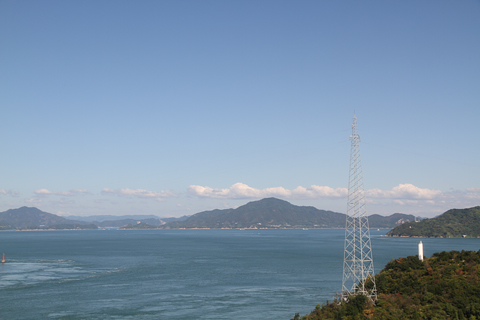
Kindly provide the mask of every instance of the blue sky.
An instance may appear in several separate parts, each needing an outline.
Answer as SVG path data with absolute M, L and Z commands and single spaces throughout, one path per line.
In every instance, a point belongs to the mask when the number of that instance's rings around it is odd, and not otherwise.
M 358 119 L 368 212 L 386 215 L 401 212 L 431 217 L 450 209 L 480 205 L 480 126 L 480 1 L 51 1 L 0 1 L 0 147 L 0 211 L 27 205 L 60 215 L 129 214 L 153 214 L 166 217 L 240 205 L 272 195 L 295 204 L 342 212 L 346 211 L 351 124 L 355 112 Z

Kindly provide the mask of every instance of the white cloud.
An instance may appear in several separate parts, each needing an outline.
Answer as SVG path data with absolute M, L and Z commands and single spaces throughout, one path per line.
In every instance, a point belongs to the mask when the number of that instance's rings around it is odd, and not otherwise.
M 276 197 L 290 199 L 312 199 L 329 198 L 333 199 L 344 198 L 348 196 L 348 188 L 334 188 L 327 186 L 321 186 L 313 185 L 307 188 L 300 186 L 292 190 L 286 189 L 282 187 L 276 187 L 261 189 L 254 188 L 242 183 L 236 183 L 230 187 L 222 189 L 218 188 L 212 188 L 207 186 L 191 185 L 188 188 L 188 194 L 205 198 L 226 199 L 242 199 L 255 198 Z M 389 190 L 371 189 L 366 191 L 366 199 L 394 199 L 396 204 L 415 203 L 419 200 L 432 200 L 441 196 L 442 192 L 438 190 L 427 189 L 417 187 L 411 184 L 401 184 Z M 476 194 L 480 194 L 479 190 Z
M 107 188 L 103 188 L 101 193 L 105 195 L 112 194 L 120 196 L 127 196 L 139 198 L 152 198 L 158 201 L 163 201 L 167 198 L 172 197 L 176 197 L 177 195 L 170 191 L 163 191 L 163 190 L 159 192 L 155 191 L 150 191 L 142 189 L 134 189 L 124 188 L 115 190 Z
M 32 198 L 30 199 L 26 199 L 25 201 L 26 203 L 39 204 L 43 202 L 43 200 L 41 199 Z
M 38 196 L 42 196 L 43 197 L 51 195 L 68 196 L 74 196 L 74 195 L 83 193 L 84 194 L 90 194 L 92 193 L 85 189 L 73 189 L 69 191 L 51 191 L 47 189 L 40 189 L 33 192 Z
M 242 199 L 255 198 L 274 197 L 298 199 L 321 198 L 323 197 L 334 198 L 346 197 L 348 191 L 344 188 L 340 188 L 334 189 L 330 187 L 313 185 L 309 188 L 305 188 L 300 186 L 292 190 L 286 189 L 282 187 L 275 187 L 263 189 L 256 189 L 242 183 L 237 183 L 228 188 L 222 189 L 193 185 L 188 186 L 188 193 L 196 196 L 208 198 L 225 199 Z
M 72 189 L 71 191 L 72 193 L 83 194 L 92 194 L 91 192 L 86 189 Z
M 400 184 L 390 190 L 370 189 L 366 191 L 366 198 L 392 199 L 398 199 L 421 200 L 431 200 L 441 195 L 442 193 L 440 190 L 424 189 L 415 186 L 411 184 Z
M 17 197 L 19 194 L 19 192 L 14 191 L 10 190 L 0 189 L 0 194 L 14 196 L 12 197 Z
M 57 195 L 68 196 L 73 195 L 73 194 L 67 191 L 59 192 L 54 191 L 50 191 L 47 189 L 40 189 L 33 192 L 38 196 L 42 196 Z
M 334 188 L 326 186 L 321 186 L 313 185 L 309 188 L 305 188 L 300 186 L 292 191 L 292 195 L 296 198 L 342 198 L 347 197 L 348 193 L 348 188 L 338 188 L 334 189 Z
M 425 188 L 421 188 L 411 184 L 400 184 L 389 190 L 373 189 L 366 190 L 366 199 L 369 209 L 373 209 L 375 213 L 400 212 L 414 214 L 424 216 L 430 216 L 437 215 L 453 208 L 468 208 L 480 205 L 480 188 L 471 188 L 464 190 L 453 190 L 446 192 L 438 190 Z M 261 189 L 257 189 L 242 183 L 237 183 L 228 188 L 213 188 L 206 186 L 192 185 L 188 187 L 188 194 L 202 198 L 221 199 L 259 199 L 269 197 L 275 197 L 290 200 L 310 199 L 315 200 L 337 200 L 338 203 L 346 201 L 348 194 L 347 188 L 334 188 L 326 186 L 321 186 L 313 185 L 307 188 L 301 186 L 290 190 L 283 187 L 276 187 Z

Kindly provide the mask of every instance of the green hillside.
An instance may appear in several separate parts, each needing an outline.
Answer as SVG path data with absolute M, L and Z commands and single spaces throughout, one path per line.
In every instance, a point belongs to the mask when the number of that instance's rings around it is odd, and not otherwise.
M 331 211 L 320 210 L 311 206 L 296 206 L 286 201 L 274 198 L 268 198 L 250 202 L 235 209 L 218 209 L 210 211 L 206 211 L 195 214 L 182 221 L 176 221 L 167 223 L 163 228 L 344 228 L 346 220 L 345 214 Z M 369 216 L 369 223 L 371 228 L 392 228 L 402 223 L 415 220 L 415 216 L 400 213 L 396 213 L 390 216 L 373 215 Z
M 183 221 L 167 223 L 164 227 L 173 228 L 306 228 L 333 228 L 331 227 L 342 228 L 345 226 L 345 215 L 340 213 L 329 211 L 320 210 L 310 206 L 295 206 L 286 201 L 274 198 L 268 198 L 257 201 L 253 201 L 246 204 L 235 209 L 230 209 L 207 211 L 198 213 Z
M 97 229 L 97 225 L 66 219 L 62 217 L 42 211 L 34 207 L 22 207 L 15 209 L 10 209 L 4 212 L 0 212 L 0 230 L 31 229 L 53 229 L 57 230 L 74 229 Z
M 344 320 L 363 319 L 399 320 L 404 319 L 430 319 L 475 320 L 480 319 L 480 252 L 466 251 L 439 252 L 422 262 L 415 256 L 393 260 L 375 277 L 378 294 L 378 299 L 375 306 L 364 297 L 360 295 L 353 298 L 348 302 L 335 302 L 317 306 L 311 314 L 301 317 L 297 313 L 293 319 L 311 320 L 330 319 L 340 319 Z
M 462 237 L 475 238 L 480 237 L 480 206 L 463 209 L 452 209 L 437 217 L 432 219 L 426 219 L 419 222 L 414 222 L 406 223 L 395 228 L 388 232 L 386 236 L 419 237 L 441 237 L 445 238 L 456 237 Z
M 0 212 L 0 222 L 2 222 L 10 225 L 14 228 L 25 228 L 34 226 L 34 227 L 58 225 L 71 223 L 71 221 L 59 216 L 42 211 L 37 208 L 33 207 L 23 207 L 16 209 L 10 209 L 4 212 Z

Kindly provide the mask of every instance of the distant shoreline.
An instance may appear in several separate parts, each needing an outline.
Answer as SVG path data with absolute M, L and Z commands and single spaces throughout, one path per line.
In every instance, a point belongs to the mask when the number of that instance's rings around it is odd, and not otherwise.
M 82 228 L 76 229 L 20 229 L 0 230 L 0 231 L 84 231 L 93 230 L 97 231 L 118 230 L 124 231 L 125 230 L 237 230 L 241 231 L 248 230 L 302 230 L 306 231 L 311 230 L 341 230 L 346 228 L 301 228 L 303 227 L 295 228 L 144 228 L 146 229 L 138 228 L 137 229 L 131 228 L 124 229 L 117 227 L 105 227 L 107 228 L 89 229 L 80 229 Z M 389 230 L 392 228 L 373 228 L 376 229 L 385 230 Z M 427 236 L 422 238 L 428 238 Z

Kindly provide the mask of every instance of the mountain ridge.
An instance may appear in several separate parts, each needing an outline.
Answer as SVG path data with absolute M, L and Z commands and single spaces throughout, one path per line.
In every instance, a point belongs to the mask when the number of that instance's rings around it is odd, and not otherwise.
M 462 238 L 460 237 L 476 238 L 480 237 L 480 206 L 462 209 L 450 209 L 441 215 L 431 219 L 427 219 L 417 222 L 411 222 L 398 226 L 391 230 L 386 234 L 387 236 L 410 237 L 428 237 L 451 238 Z
M 284 200 L 273 198 L 265 198 L 260 200 L 252 201 L 235 209 L 231 208 L 227 209 L 217 209 L 199 212 L 180 222 L 167 223 L 163 228 L 272 228 L 345 228 L 346 214 L 331 211 L 318 209 L 312 206 L 296 206 Z M 369 217 L 370 228 L 391 228 L 403 222 L 415 220 L 415 216 L 400 213 L 396 213 L 390 216 L 373 215 Z
M 86 223 L 73 220 L 69 220 L 54 214 L 48 213 L 41 210 L 35 207 L 28 207 L 24 206 L 16 209 L 10 209 L 0 213 L 0 221 L 9 225 L 14 228 L 18 228 L 43 227 L 49 227 L 57 225 L 86 225 Z
M 210 211 L 205 211 L 195 214 L 183 221 L 168 223 L 164 227 L 171 228 L 301 228 L 344 227 L 345 223 L 345 215 L 331 211 L 320 210 L 310 206 L 296 206 L 286 201 L 275 198 L 266 198 L 259 200 L 250 202 L 235 209 L 217 209 Z
M 42 229 L 49 228 L 68 229 L 100 227 L 111 227 L 118 228 L 130 224 L 146 223 L 157 228 L 288 228 L 345 228 L 345 214 L 332 211 L 318 209 L 312 206 L 296 206 L 287 201 L 275 198 L 267 198 L 259 200 L 252 201 L 234 209 L 218 209 L 200 212 L 188 217 L 158 219 L 152 218 L 141 219 L 150 216 L 140 215 L 114 216 L 106 215 L 85 217 L 84 221 L 70 220 L 60 216 L 42 211 L 34 207 L 23 207 L 0 212 L 0 230 L 29 229 Z M 398 213 L 389 216 L 369 215 L 370 228 L 391 228 L 400 223 L 415 220 L 415 216 Z M 91 220 L 98 217 L 101 221 Z M 110 220 L 102 220 L 106 218 L 113 218 Z

